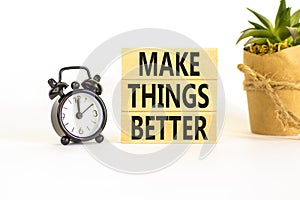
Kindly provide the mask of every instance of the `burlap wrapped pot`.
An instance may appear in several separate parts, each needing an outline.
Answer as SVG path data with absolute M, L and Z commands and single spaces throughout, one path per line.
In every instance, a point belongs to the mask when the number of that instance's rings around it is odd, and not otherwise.
M 247 92 L 248 105 L 250 121 L 251 131 L 258 134 L 284 136 L 289 136 L 298 135 L 300 132 L 300 69 L 300 46 L 295 46 L 283 50 L 276 53 L 263 55 L 258 55 L 244 51 L 244 64 L 239 65 L 239 69 L 245 73 L 244 87 Z

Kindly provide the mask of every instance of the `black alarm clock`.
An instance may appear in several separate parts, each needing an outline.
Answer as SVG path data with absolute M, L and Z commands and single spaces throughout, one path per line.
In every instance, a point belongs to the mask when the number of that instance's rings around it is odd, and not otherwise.
M 51 78 L 48 82 L 51 88 L 49 93 L 49 97 L 51 100 L 59 96 L 59 98 L 54 103 L 52 108 L 51 117 L 52 125 L 56 132 L 61 138 L 61 143 L 64 145 L 68 145 L 70 141 L 77 143 L 94 139 L 100 144 L 104 139 L 103 135 L 101 134 L 106 124 L 107 118 L 107 111 L 104 102 L 99 96 L 102 92 L 102 88 L 100 84 L 100 75 L 95 75 L 92 79 L 89 69 L 83 66 L 63 67 L 59 72 L 58 82 Z M 71 70 L 76 69 L 86 70 L 88 78 L 81 83 L 81 89 L 79 83 L 75 81 L 71 83 L 72 91 L 65 94 L 64 90 L 68 87 L 68 83 L 62 82 L 62 73 L 66 70 Z

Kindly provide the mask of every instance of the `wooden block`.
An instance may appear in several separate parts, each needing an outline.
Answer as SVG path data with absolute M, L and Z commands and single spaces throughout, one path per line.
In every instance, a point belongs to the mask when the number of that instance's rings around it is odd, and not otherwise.
M 217 69 L 217 65 L 218 61 L 217 56 L 217 48 L 203 49 L 191 49 L 193 48 L 185 49 L 165 49 L 149 48 L 144 49 L 122 49 L 122 80 L 142 80 L 150 78 L 154 81 L 164 79 L 189 79 L 187 80 L 196 79 L 204 79 L 206 80 L 211 79 L 215 80 L 218 78 Z M 157 53 L 157 76 L 153 76 L 153 71 L 150 76 L 146 76 L 146 74 L 140 75 L 140 52 L 144 52 L 147 60 L 149 64 L 151 56 L 155 54 L 153 53 Z M 200 76 L 184 76 L 180 67 L 180 71 L 179 69 L 180 76 L 176 76 L 176 57 L 178 54 L 181 60 L 185 52 L 186 54 L 186 58 L 183 63 L 184 67 L 188 73 L 191 71 L 191 52 L 199 53 L 199 56 L 194 56 L 193 59 L 195 63 L 199 63 L 199 66 L 195 66 L 195 70 L 200 71 Z M 159 76 L 163 59 L 166 52 L 169 53 L 171 63 L 166 61 L 166 64 L 170 64 L 175 76 L 171 76 L 166 70 L 163 74 L 163 76 Z
M 141 49 L 122 49 L 122 91 L 121 139 L 122 143 L 168 143 L 172 142 L 177 143 L 216 143 L 216 121 L 217 99 L 217 49 L 171 49 L 143 48 Z
M 192 111 L 196 112 L 201 111 L 216 111 L 217 107 L 216 101 L 217 97 L 217 80 L 167 80 L 163 79 L 154 82 L 151 80 L 122 80 L 122 87 L 121 91 L 122 97 L 122 111 L 126 112 L 127 111 L 141 111 L 150 109 L 153 111 Z M 144 84 L 145 91 L 149 94 L 154 92 L 155 96 L 154 105 L 152 105 L 153 101 L 153 98 L 145 98 L 145 107 L 143 107 L 143 86 Z M 134 91 L 132 88 L 128 88 L 132 85 L 140 86 Z M 206 102 L 204 98 L 209 98 L 208 106 L 205 105 Z M 202 98 L 199 94 L 199 86 L 201 90 Z M 174 94 L 175 100 L 172 99 L 172 93 Z M 185 102 L 189 104 L 189 107 L 185 106 Z M 193 89 L 191 85 L 195 86 Z M 170 92 L 171 89 L 174 92 Z M 167 100 L 167 95 L 169 100 Z M 161 102 L 163 106 L 160 104 Z
M 216 143 L 216 112 L 157 112 L 147 111 L 145 112 L 122 112 L 122 124 L 121 122 L 122 130 L 122 143 L 192 143 Z M 134 135 L 137 139 L 133 139 Z M 148 129 L 146 127 L 148 123 Z

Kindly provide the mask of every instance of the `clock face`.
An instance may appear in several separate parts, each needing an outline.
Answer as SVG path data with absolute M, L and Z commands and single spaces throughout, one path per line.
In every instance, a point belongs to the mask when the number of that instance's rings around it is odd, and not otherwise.
M 61 126 L 63 126 L 68 132 L 77 137 L 83 138 L 92 136 L 100 129 L 104 119 L 103 112 L 104 114 L 103 108 L 100 103 L 95 97 L 95 96 L 88 93 L 82 92 L 78 92 L 72 94 L 66 99 L 61 107 L 60 118 Z

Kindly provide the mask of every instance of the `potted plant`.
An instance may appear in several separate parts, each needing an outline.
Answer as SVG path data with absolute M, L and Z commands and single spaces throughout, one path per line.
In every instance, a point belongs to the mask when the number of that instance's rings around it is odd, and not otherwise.
M 269 135 L 298 135 L 300 132 L 300 43 L 300 25 L 299 21 L 300 17 L 300 9 L 291 15 L 291 8 L 286 7 L 286 0 L 281 0 L 274 25 L 264 16 L 250 9 L 247 9 L 257 17 L 261 24 L 250 21 L 249 22 L 253 27 L 242 31 L 241 35 L 237 42 L 238 44 L 242 39 L 248 38 L 244 48 L 244 63 L 237 66 L 245 74 L 244 88 L 247 92 L 248 105 L 251 130 L 254 133 Z

